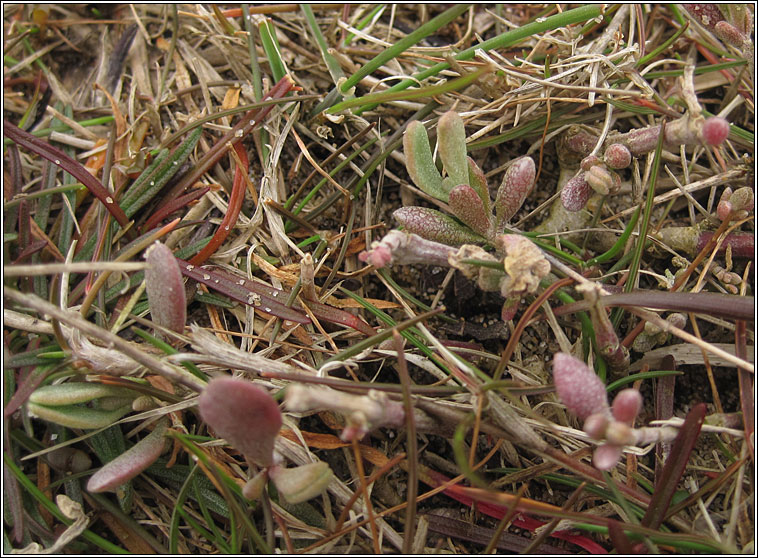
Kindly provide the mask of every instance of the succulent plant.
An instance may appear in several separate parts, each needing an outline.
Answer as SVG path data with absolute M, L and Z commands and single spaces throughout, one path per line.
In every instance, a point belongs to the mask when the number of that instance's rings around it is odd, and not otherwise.
M 264 469 L 249 480 L 243 489 L 244 496 L 251 499 L 259 498 L 267 479 L 271 479 L 279 492 L 291 503 L 299 503 L 316 496 L 325 490 L 333 478 L 333 474 L 327 463 L 315 462 L 292 468 L 286 468 L 280 464 L 281 458 L 275 451 L 274 446 L 283 421 L 277 402 L 265 391 L 247 380 L 226 377 L 211 379 L 199 398 L 199 408 L 202 419 L 249 460 Z
M 609 407 L 606 388 L 598 377 L 585 363 L 570 355 L 563 353 L 555 353 L 553 363 L 553 375 L 557 393 L 567 410 L 582 420 L 584 432 L 594 439 L 603 442 L 595 450 L 593 456 L 593 465 L 599 470 L 611 470 L 621 458 L 623 446 L 674 440 L 677 430 L 669 427 L 650 427 L 634 428 L 634 422 L 642 407 L 642 397 L 639 391 L 631 388 L 620 391 Z
M 145 272 L 145 282 L 152 319 L 158 325 L 179 333 L 183 332 L 186 321 L 186 298 L 182 274 L 178 262 L 169 248 L 160 242 L 156 242 L 146 250 L 145 258 L 150 267 Z
M 403 141 L 408 173 L 415 184 L 425 193 L 448 204 L 455 218 L 433 209 L 418 207 L 404 207 L 394 211 L 394 217 L 409 232 L 414 233 L 426 239 L 451 245 L 470 243 L 492 242 L 522 205 L 534 184 L 536 171 L 534 161 L 528 156 L 516 158 L 507 170 L 493 203 L 490 197 L 486 178 L 480 168 L 466 153 L 464 123 L 457 113 L 449 111 L 439 119 L 437 146 L 443 165 L 444 179 L 435 165 L 427 133 L 422 123 L 415 121 L 408 125 Z
M 662 127 L 658 124 L 644 128 L 634 129 L 625 133 L 611 132 L 605 142 L 602 157 L 590 154 L 595 148 L 598 138 L 588 129 L 578 126 L 571 126 L 562 137 L 559 154 L 563 164 L 568 163 L 575 165 L 576 158 L 581 157 L 580 168 L 576 175 L 566 182 L 560 194 L 563 207 L 570 212 L 577 212 L 585 207 L 593 191 L 601 195 L 613 194 L 619 190 L 621 185 L 621 178 L 616 171 L 626 168 L 631 164 L 633 158 L 655 150 Z M 688 114 L 665 125 L 664 146 L 671 148 L 681 145 L 694 145 L 701 144 L 717 146 L 724 142 L 729 132 L 729 123 L 723 118 Z

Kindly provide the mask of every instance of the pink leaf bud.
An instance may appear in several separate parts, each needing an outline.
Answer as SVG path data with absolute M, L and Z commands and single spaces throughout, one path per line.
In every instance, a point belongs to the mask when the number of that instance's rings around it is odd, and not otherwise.
M 596 448 L 593 455 L 593 465 L 598 469 L 602 471 L 607 471 L 612 469 L 618 462 L 622 454 L 622 447 L 610 444 L 605 444 Z
M 565 404 L 567 409 L 582 420 L 596 413 L 608 414 L 609 408 L 605 386 L 593 371 L 583 362 L 568 354 L 559 352 L 554 355 L 553 370 L 554 381 L 559 398 Z
M 490 218 L 481 199 L 474 189 L 467 184 L 460 184 L 451 190 L 449 198 L 449 203 L 452 213 L 473 230 L 484 237 L 488 236 L 488 232 L 490 228 Z
M 605 437 L 608 444 L 619 446 L 634 444 L 636 440 L 633 429 L 630 426 L 619 421 L 614 420 L 609 423 L 605 433 Z
M 628 167 L 631 163 L 631 153 L 627 147 L 618 143 L 614 143 L 607 147 L 604 153 L 604 161 L 611 169 L 622 169 Z
M 564 207 L 567 211 L 574 212 L 579 211 L 584 208 L 591 195 L 592 190 L 584 177 L 586 173 L 582 172 L 567 182 L 561 191 L 561 201 Z
M 717 216 L 723 221 L 732 221 L 742 219 L 746 217 L 753 211 L 754 201 L 754 194 L 752 188 L 748 187 L 742 187 L 733 192 L 727 186 L 721 197 L 717 209 Z
M 735 47 L 741 47 L 747 39 L 746 35 L 741 32 L 737 27 L 725 21 L 720 21 L 715 26 L 714 32 L 719 39 Z
M 531 191 L 535 181 L 536 173 L 535 163 L 531 157 L 525 155 L 515 160 L 506 171 L 502 182 L 498 190 L 495 203 L 497 222 L 497 231 L 500 232 L 504 226 L 522 206 L 526 198 Z
M 281 412 L 276 402 L 266 391 L 256 386 L 250 381 L 226 377 L 212 379 L 199 396 L 199 408 L 202 419 L 233 446 L 248 458 L 261 466 L 270 466 L 273 462 L 274 441 L 282 424 Z
M 474 232 L 451 217 L 433 209 L 413 206 L 415 207 L 401 207 L 393 213 L 394 218 L 409 232 L 414 233 L 428 240 L 439 242 L 453 246 L 469 243 L 477 243 L 482 241 L 482 237 Z
M 602 163 L 598 157 L 594 155 L 589 155 L 583 159 L 580 163 L 580 168 L 585 171 L 589 171 L 593 166 L 598 165 Z
M 642 406 L 642 397 L 639 391 L 632 388 L 621 390 L 612 401 L 612 412 L 613 416 L 616 420 L 629 425 L 632 425 Z
M 186 299 L 182 274 L 176 259 L 170 249 L 160 242 L 156 242 L 145 252 L 145 258 L 150 267 L 145 272 L 145 281 L 151 315 L 154 322 L 159 325 L 180 333 L 183 331 L 186 321 Z
M 720 117 L 709 117 L 703 122 L 701 134 L 704 141 L 706 143 L 713 146 L 717 146 L 724 142 L 728 136 L 730 127 L 728 121 Z
M 595 440 L 601 440 L 605 438 L 605 434 L 609 424 L 609 416 L 605 413 L 594 413 L 587 417 L 583 425 L 583 431 Z

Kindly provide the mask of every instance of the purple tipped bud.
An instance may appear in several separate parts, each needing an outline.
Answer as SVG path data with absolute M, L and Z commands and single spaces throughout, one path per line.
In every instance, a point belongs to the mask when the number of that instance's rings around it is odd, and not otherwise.
M 176 259 L 170 249 L 160 242 L 156 242 L 145 252 L 145 259 L 150 266 L 145 272 L 145 281 L 151 315 L 154 322 L 159 325 L 180 333 L 183 331 L 186 321 L 186 299 L 182 274 Z
M 231 378 L 217 378 L 210 381 L 199 397 L 199 408 L 202 419 L 219 435 L 225 439 L 245 456 L 261 466 L 270 466 L 273 462 L 274 441 L 282 424 L 281 413 L 277 404 L 269 394 L 249 381 Z
M 502 231 L 502 228 L 521 207 L 533 187 L 536 175 L 535 162 L 528 156 L 523 156 L 515 161 L 506 171 L 501 185 L 498 190 L 495 203 L 498 231 Z
M 702 128 L 702 137 L 705 143 L 713 146 L 717 146 L 725 141 L 729 133 L 729 124 L 725 119 L 718 117 L 709 117 L 704 121 Z
M 631 153 L 627 147 L 618 143 L 614 143 L 607 147 L 604 154 L 604 161 L 611 169 L 622 169 L 628 167 L 631 163 Z
M 605 471 L 611 470 L 618 462 L 622 454 L 622 448 L 619 446 L 609 444 L 605 444 L 595 449 L 593 456 L 593 464 L 598 470 Z
M 590 197 L 592 190 L 584 177 L 585 173 L 583 172 L 578 175 L 567 182 L 561 191 L 561 202 L 566 210 L 573 212 L 579 211 L 585 207 Z
M 630 387 L 619 392 L 614 399 L 612 405 L 612 412 L 613 416 L 616 420 L 629 425 L 633 423 L 642 406 L 642 397 L 639 391 Z
M 596 413 L 608 414 L 609 410 L 605 386 L 597 376 L 586 364 L 570 355 L 559 352 L 554 355 L 553 366 L 554 381 L 559 398 L 565 404 L 567 409 L 582 420 Z

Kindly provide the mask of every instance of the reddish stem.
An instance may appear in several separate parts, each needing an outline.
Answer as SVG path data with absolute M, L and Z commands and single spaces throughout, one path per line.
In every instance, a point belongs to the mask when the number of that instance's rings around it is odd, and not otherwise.
M 753 259 L 755 255 L 754 235 L 750 233 L 733 233 L 726 236 L 717 253 L 721 254 L 725 252 L 728 246 L 731 246 L 733 257 L 749 259 Z M 696 249 L 698 253 L 712 241 L 714 234 L 713 230 L 700 233 L 698 237 Z
M 206 186 L 192 191 L 177 198 L 167 203 L 153 214 L 140 228 L 141 231 L 148 231 L 157 226 L 159 222 L 172 213 L 178 210 L 192 202 L 200 198 L 208 192 L 211 188 Z
M 233 146 L 242 163 L 244 168 L 236 167 L 231 195 L 229 201 L 227 211 L 218 229 L 207 245 L 197 254 L 190 261 L 191 265 L 202 265 L 221 246 L 228 236 L 240 212 L 245 192 L 245 175 L 248 171 L 249 166 L 249 162 L 246 150 L 240 141 Z
M 128 224 L 129 220 L 122 209 L 114 200 L 110 193 L 78 162 L 70 157 L 63 151 L 41 140 L 12 124 L 8 120 L 4 120 L 4 126 L 3 133 L 20 146 L 52 162 L 76 178 L 96 197 L 104 204 L 106 208 L 121 226 L 125 228 Z

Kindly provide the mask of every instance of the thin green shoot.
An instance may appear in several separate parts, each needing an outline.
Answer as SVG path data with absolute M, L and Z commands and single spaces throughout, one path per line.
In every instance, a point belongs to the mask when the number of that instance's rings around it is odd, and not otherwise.
M 362 19 L 353 27 L 360 31 L 361 31 L 371 24 L 372 25 L 379 19 L 386 8 L 386 4 L 378 4 Z M 343 48 L 350 45 L 356 35 L 350 31 L 346 35 L 344 40 L 341 45 Z
M 547 31 L 586 21 L 601 15 L 602 7 L 598 5 L 587 5 L 550 16 L 541 21 L 536 21 L 506 32 L 493 38 L 468 48 L 456 55 L 454 59 L 458 61 L 471 60 L 479 49 L 485 52 L 495 49 L 503 49 L 511 47 L 523 40 Z M 435 76 L 450 67 L 449 62 L 441 62 L 404 80 L 391 87 L 387 91 L 400 91 L 418 83 L 429 77 Z M 357 110 L 356 114 L 375 107 L 370 105 Z
M 607 385 L 606 388 L 608 392 L 612 392 L 620 387 L 634 382 L 638 380 L 643 380 L 669 376 L 679 376 L 684 374 L 683 372 L 670 370 L 662 370 L 658 371 L 639 372 L 619 379 Z
M 268 59 L 274 80 L 274 82 L 278 82 L 288 73 L 285 65 L 282 59 L 280 46 L 276 37 L 276 31 L 273 25 L 269 19 L 264 19 L 259 25 L 259 30 L 264 50 Z
M 301 10 L 305 16 L 305 19 L 321 54 L 323 60 L 335 85 L 338 86 L 341 81 L 345 81 L 346 78 L 339 63 L 329 51 L 328 45 L 317 23 L 312 9 L 309 4 L 300 4 Z M 345 95 L 350 99 L 353 95 Z

